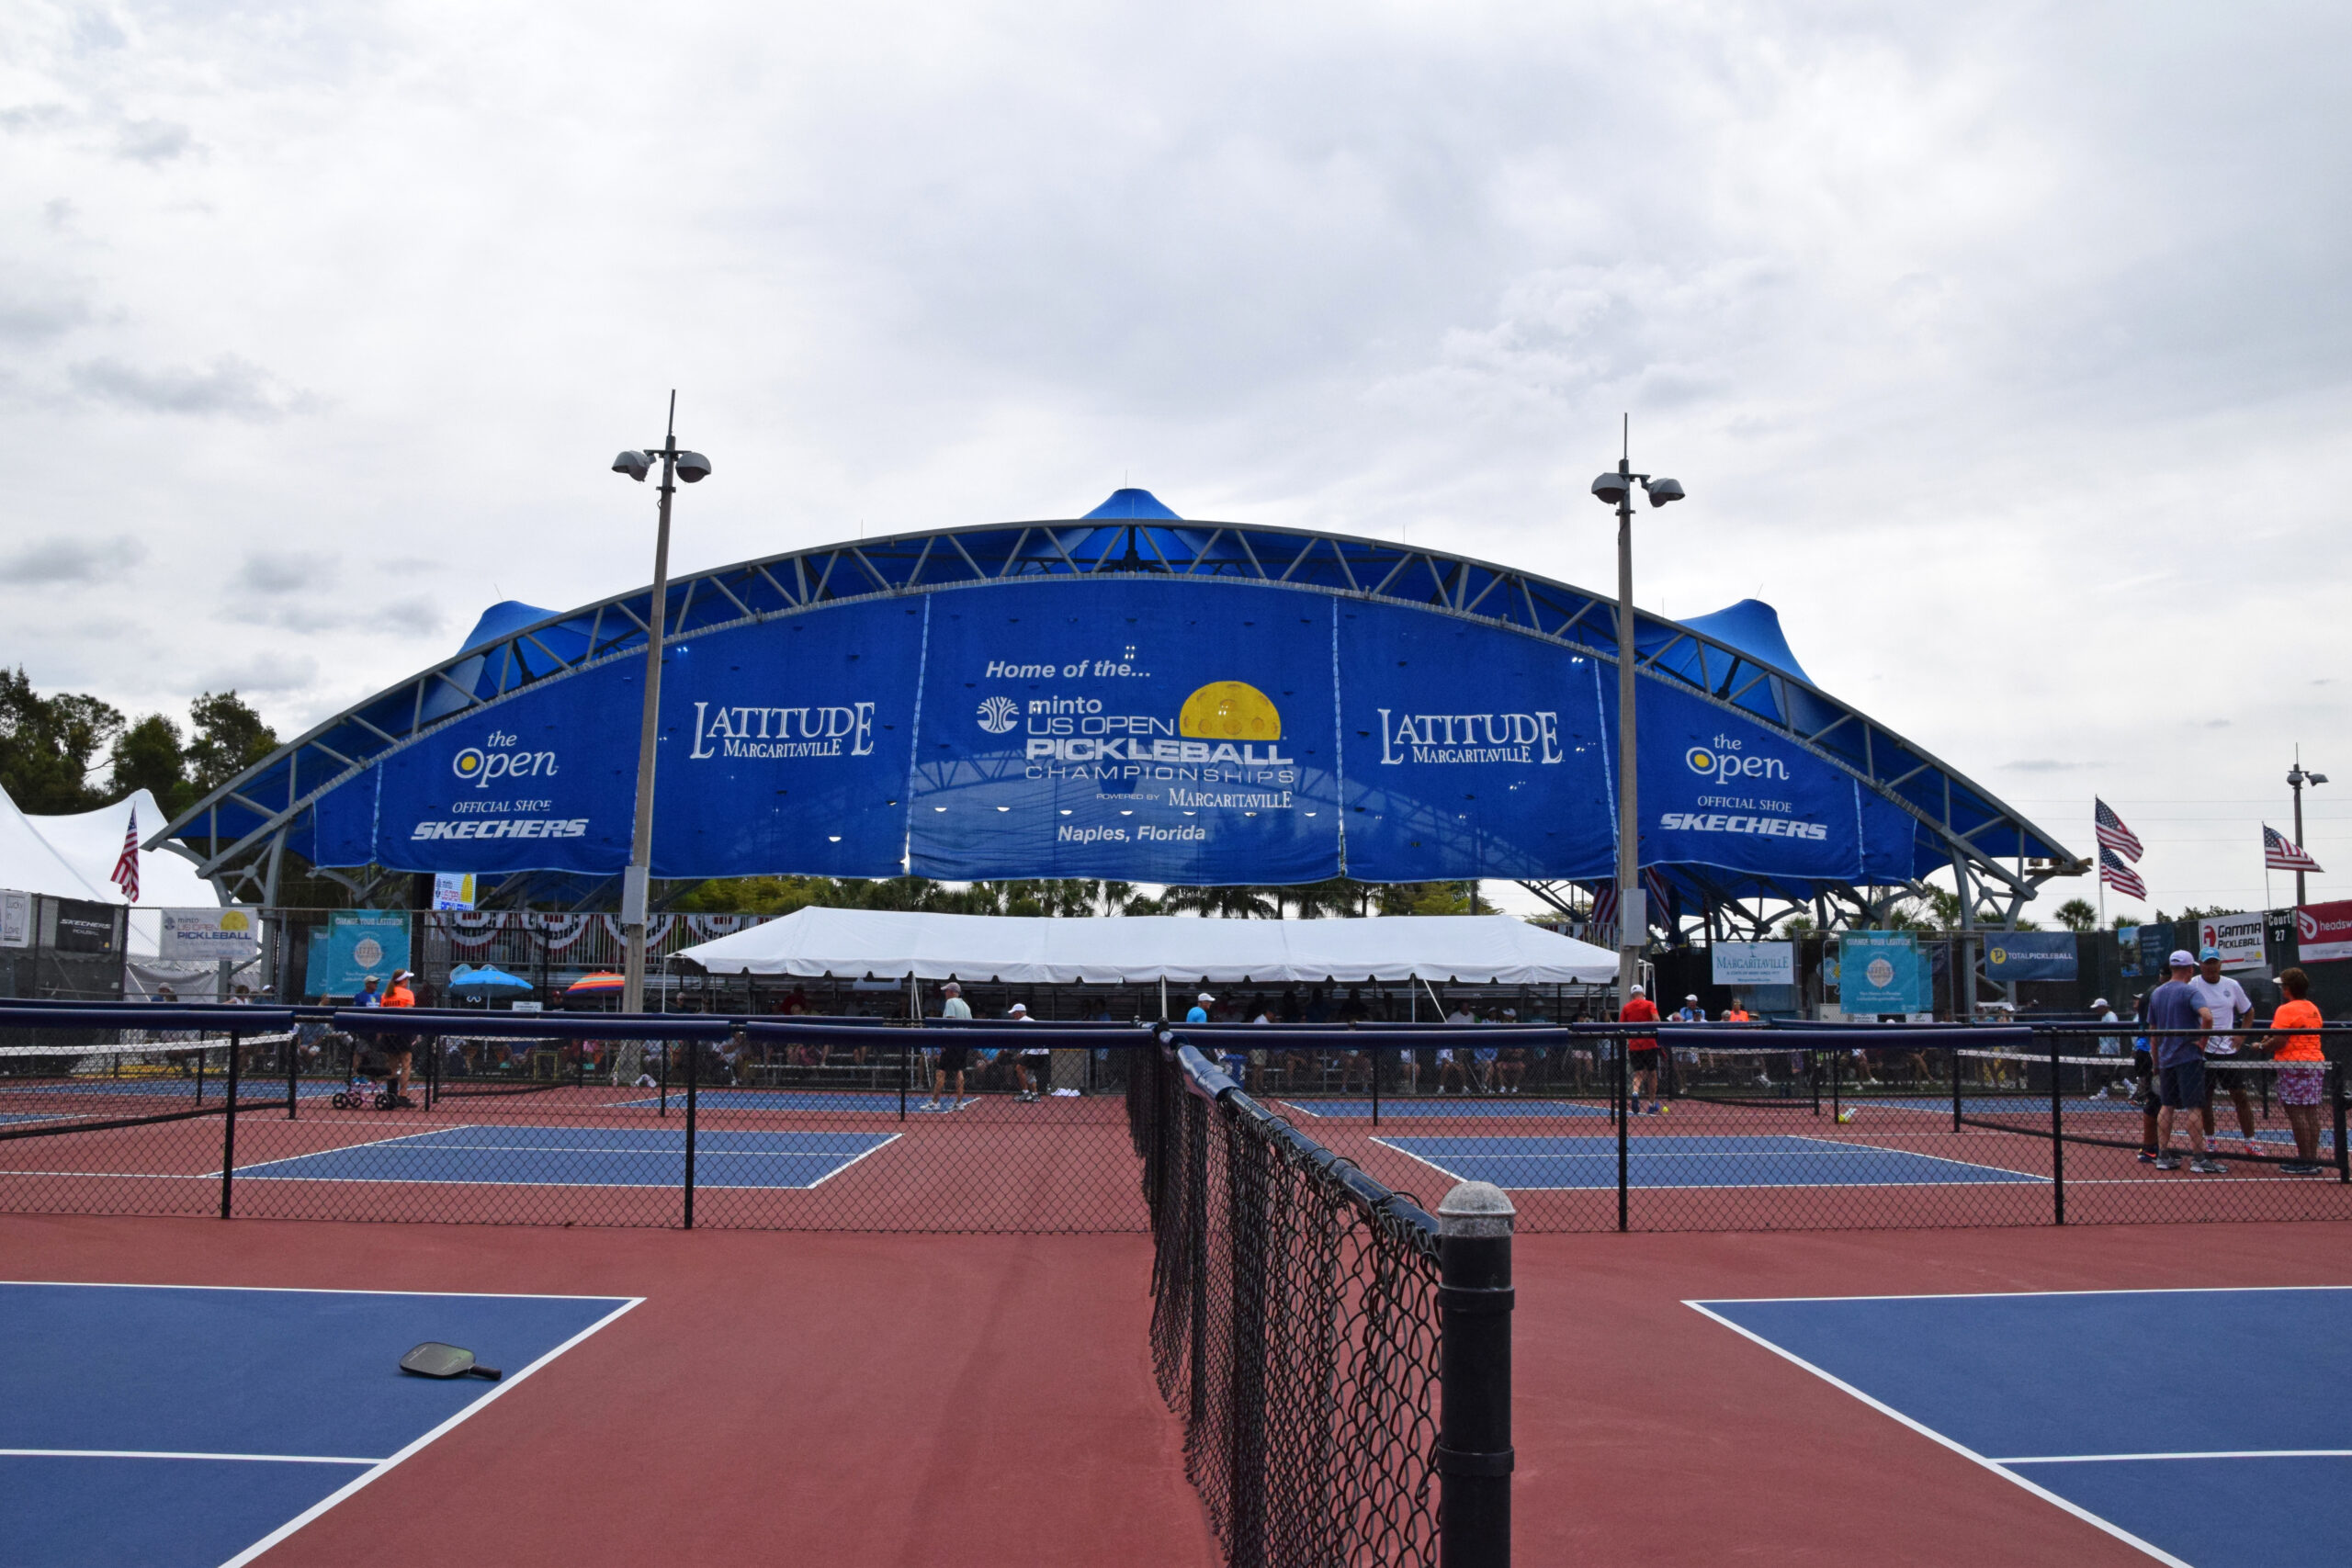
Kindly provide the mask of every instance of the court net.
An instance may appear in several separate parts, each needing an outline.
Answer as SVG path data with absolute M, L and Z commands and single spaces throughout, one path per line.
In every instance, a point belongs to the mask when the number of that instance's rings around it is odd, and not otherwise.
M 2143 1060 L 2122 1055 L 2067 1055 L 1988 1051 L 1956 1052 L 1962 1083 L 1953 1097 L 1955 1124 L 2101 1146 L 2140 1148 L 2149 1145 L 2146 1118 L 2158 1107 L 2157 1092 Z M 2294 1124 L 2300 1114 L 2314 1146 L 2331 1166 L 2344 1163 L 2342 1064 L 2210 1056 L 2204 1062 L 2215 1137 L 2234 1160 L 2290 1165 L 2302 1158 Z
M 1159 1052 L 1129 1079 L 1130 1125 L 1140 1155 L 1155 1245 L 1152 1353 L 1159 1390 L 1183 1422 L 1187 1469 L 1234 1563 L 1432 1563 L 1438 1552 L 1439 1248 L 1436 1222 L 1415 1202 L 1380 1185 L 1263 1109 L 1190 1047 Z
M 232 1043 L 227 1036 L 162 1031 L 119 1031 L 112 1043 L 0 1047 L 0 1139 L 97 1129 L 218 1113 L 229 1106 Z M 284 1050 L 287 1035 L 243 1036 L 234 1045 L 239 1068 L 249 1070 Z M 236 1091 L 240 1109 L 284 1098 L 283 1086 L 241 1071 Z

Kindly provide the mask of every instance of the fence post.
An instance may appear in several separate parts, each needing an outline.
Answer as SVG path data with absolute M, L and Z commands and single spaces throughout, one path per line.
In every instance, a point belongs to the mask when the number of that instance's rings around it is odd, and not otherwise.
M 1512 1236 L 1515 1211 L 1508 1195 L 1492 1184 L 1473 1181 L 1455 1186 L 1440 1204 L 1441 1416 L 1436 1461 L 1440 1475 L 1440 1562 L 1442 1568 L 1508 1568 L 1511 1551 L 1510 1479 L 1515 1461 L 1512 1444 Z
M 2327 1065 L 2333 1087 L 2331 1095 L 2333 1131 L 2340 1184 L 2352 1183 L 2352 1151 L 2347 1151 L 2346 1132 L 2347 1110 L 2343 1062 Z
M 1627 1099 L 1629 1081 L 1630 1036 L 1620 1036 L 1611 1041 L 1613 1051 L 1617 1131 L 1617 1194 L 1618 1203 L 1617 1228 L 1622 1233 L 1629 1229 L 1629 1129 L 1630 1111 Z
M 2053 1224 L 2060 1225 L 2065 1224 L 2064 1163 L 2063 1124 L 2063 1096 L 2061 1051 L 2064 1038 L 2052 1032 L 2048 1035 L 2049 1048 L 2053 1206 Z
M 695 1166 L 697 1133 L 697 1093 L 699 1065 L 699 1038 L 689 1038 L 684 1042 L 686 1051 L 683 1228 L 693 1229 L 695 1221 Z M 665 1061 L 669 1053 L 665 1048 Z
M 232 1216 L 237 1107 L 239 1094 L 241 1042 L 239 1034 L 232 1031 L 230 1034 L 225 1110 L 220 1214 L 224 1220 Z M 199 1073 L 201 1069 L 202 1052 L 198 1051 Z

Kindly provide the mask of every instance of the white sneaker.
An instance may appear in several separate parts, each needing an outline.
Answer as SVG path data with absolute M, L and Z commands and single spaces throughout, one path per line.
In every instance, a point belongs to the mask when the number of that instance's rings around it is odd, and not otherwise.
M 940 1109 L 939 1101 L 935 1099 L 923 1101 L 917 1109 L 923 1111 L 936 1111 Z

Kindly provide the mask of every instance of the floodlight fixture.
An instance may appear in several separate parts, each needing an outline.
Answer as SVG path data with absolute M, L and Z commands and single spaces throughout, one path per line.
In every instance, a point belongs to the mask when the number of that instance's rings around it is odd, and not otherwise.
M 1685 498 L 1685 491 L 1678 480 L 1670 478 L 1645 479 L 1642 484 L 1654 509 Z
M 1634 481 L 1630 474 L 1615 471 L 1607 471 L 1599 476 L 1592 481 L 1591 493 L 1603 503 L 1612 507 L 1622 505 L 1628 497 Z
M 679 451 L 676 460 L 676 471 L 679 479 L 689 484 L 697 482 L 710 474 L 712 470 L 709 459 L 702 454 L 691 451 Z
M 638 450 L 624 450 L 617 455 L 612 463 L 612 471 L 627 474 L 632 479 L 641 482 L 648 477 L 652 463 L 645 452 Z

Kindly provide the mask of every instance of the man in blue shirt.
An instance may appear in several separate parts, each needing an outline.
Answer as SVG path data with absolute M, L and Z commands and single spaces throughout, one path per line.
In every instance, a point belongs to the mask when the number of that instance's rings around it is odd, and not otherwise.
M 1209 1021 L 1209 1015 L 1206 1010 L 1214 1001 L 1213 995 L 1206 993 L 1197 995 L 1195 1005 L 1188 1010 L 1185 1021 L 1189 1023 L 1205 1023 Z
M 2147 1020 L 2154 1050 L 2160 1102 L 2156 1169 L 2177 1170 L 2181 1162 L 2171 1147 L 2175 1120 L 2185 1121 L 2191 1153 L 2190 1170 L 2199 1174 L 2222 1174 L 2225 1168 L 2208 1156 L 2202 1119 L 2206 1070 L 2202 1042 L 2195 1032 L 2213 1028 L 2212 1012 L 2202 1005 L 2189 983 L 2198 964 L 2185 949 L 2170 954 L 2171 980 L 2156 988 L 2149 998 Z

